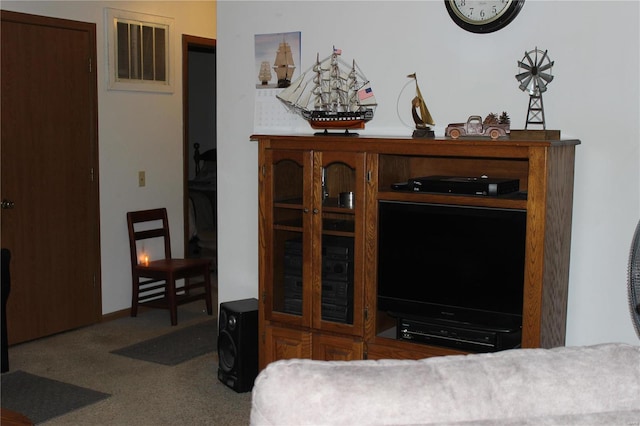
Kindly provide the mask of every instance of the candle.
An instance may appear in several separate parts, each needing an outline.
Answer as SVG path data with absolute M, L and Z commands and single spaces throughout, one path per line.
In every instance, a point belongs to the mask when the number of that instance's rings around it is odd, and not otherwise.
M 140 262 L 142 265 L 147 266 L 149 265 L 149 259 L 148 255 L 144 254 L 142 256 L 141 254 Z

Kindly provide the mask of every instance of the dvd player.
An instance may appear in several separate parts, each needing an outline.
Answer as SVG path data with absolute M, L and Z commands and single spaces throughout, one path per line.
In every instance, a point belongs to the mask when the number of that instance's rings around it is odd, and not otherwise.
M 415 192 L 430 192 L 469 195 L 474 195 L 495 196 L 513 193 L 519 191 L 519 179 L 479 177 L 437 176 L 427 176 L 425 177 L 417 177 L 409 179 L 406 186 L 400 184 L 394 185 L 394 189 L 404 189 L 411 190 Z
M 415 342 L 477 352 L 493 352 L 518 347 L 521 342 L 521 330 L 517 329 L 510 332 L 501 332 L 487 329 L 466 327 L 464 325 L 444 324 L 436 322 L 418 321 L 399 317 L 397 324 L 397 339 L 414 341 Z

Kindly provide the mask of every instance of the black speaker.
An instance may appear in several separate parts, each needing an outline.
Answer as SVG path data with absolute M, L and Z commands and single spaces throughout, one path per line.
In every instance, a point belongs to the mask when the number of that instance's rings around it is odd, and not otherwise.
M 218 342 L 217 340 L 219 362 L 218 373 L 218 379 L 223 383 L 237 392 L 247 392 L 251 390 L 258 372 L 258 300 L 253 298 L 221 303 L 220 306 Z

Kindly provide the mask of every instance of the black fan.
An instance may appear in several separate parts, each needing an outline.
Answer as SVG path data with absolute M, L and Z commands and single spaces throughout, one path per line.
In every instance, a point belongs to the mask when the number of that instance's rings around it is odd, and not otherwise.
M 628 285 L 629 305 L 633 323 L 635 328 L 636 333 L 640 338 L 640 220 L 636 227 L 630 250 L 628 273 Z

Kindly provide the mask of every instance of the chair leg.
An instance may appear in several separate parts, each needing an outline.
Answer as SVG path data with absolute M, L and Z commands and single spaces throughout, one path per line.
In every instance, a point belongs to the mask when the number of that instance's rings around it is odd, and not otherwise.
M 169 307 L 171 322 L 172 327 L 177 325 L 177 300 L 175 280 L 172 274 L 167 278 L 166 287 L 167 285 L 167 298 Z
M 184 279 L 184 293 L 187 297 L 190 293 L 190 278 L 188 277 Z
M 205 269 L 204 281 L 205 287 L 205 299 L 208 316 L 213 314 L 212 302 L 211 279 L 211 272 L 208 264 Z
M 131 309 L 130 316 L 133 317 L 137 317 L 138 308 L 139 290 L 139 278 L 134 276 L 133 280 L 132 295 Z

